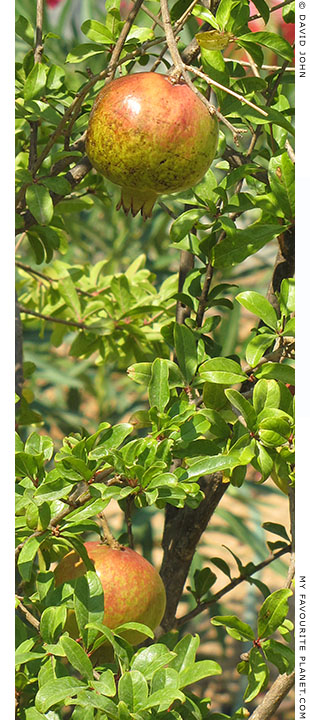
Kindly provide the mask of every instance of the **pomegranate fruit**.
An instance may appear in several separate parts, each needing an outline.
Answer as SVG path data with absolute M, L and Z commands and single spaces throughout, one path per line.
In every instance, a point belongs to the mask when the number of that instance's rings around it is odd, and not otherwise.
M 218 123 L 216 118 L 184 82 L 174 82 L 167 76 L 151 72 L 143 72 L 118 78 L 103 88 L 96 98 L 90 115 L 86 140 L 86 152 L 93 166 L 108 179 L 122 188 L 121 199 L 116 209 L 123 207 L 126 215 L 130 210 L 134 216 L 140 211 L 144 219 L 151 216 L 154 204 L 159 195 L 183 191 L 199 182 L 209 167 L 215 155 L 218 141 Z
M 89 541 L 84 544 L 89 557 L 93 562 L 96 572 L 101 582 L 104 593 L 104 624 L 111 629 L 129 621 L 142 622 L 153 630 L 160 624 L 165 610 L 166 600 L 165 590 L 161 577 L 153 566 L 144 558 L 136 552 L 124 546 L 117 550 L 97 541 Z M 80 556 L 74 551 L 70 551 L 59 563 L 54 572 L 56 585 L 73 580 L 85 574 L 86 567 Z M 133 646 L 145 639 L 146 635 L 134 630 L 126 630 L 122 634 Z M 73 612 L 69 611 L 66 629 L 72 637 L 79 637 Z

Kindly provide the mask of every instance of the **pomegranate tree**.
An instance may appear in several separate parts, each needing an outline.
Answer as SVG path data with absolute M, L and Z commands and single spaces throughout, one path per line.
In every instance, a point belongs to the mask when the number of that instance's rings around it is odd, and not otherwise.
M 218 123 L 216 118 L 188 86 L 183 81 L 175 82 L 165 75 L 150 72 L 124 76 L 113 81 L 101 90 L 95 101 L 90 115 L 86 143 L 86 152 L 93 166 L 107 178 L 122 188 L 121 199 L 116 209 L 123 207 L 126 215 L 130 210 L 134 216 L 140 211 L 144 219 L 151 216 L 154 203 L 160 195 L 183 191 L 195 185 L 207 171 L 215 155 L 218 141 Z
M 97 541 L 89 541 L 84 544 L 89 557 L 93 562 L 96 572 L 101 582 L 104 593 L 104 624 L 111 629 L 130 621 L 141 622 L 154 630 L 160 623 L 165 610 L 166 600 L 165 590 L 161 577 L 153 566 L 138 553 L 129 548 L 121 546 L 116 549 Z M 73 580 L 85 574 L 86 566 L 80 557 L 75 551 L 71 551 L 60 562 L 55 570 L 55 581 L 56 585 Z M 128 630 L 122 634 L 133 644 L 141 642 L 145 637 L 142 633 L 132 630 Z M 76 623 L 69 610 L 67 629 L 72 636 L 78 636 Z

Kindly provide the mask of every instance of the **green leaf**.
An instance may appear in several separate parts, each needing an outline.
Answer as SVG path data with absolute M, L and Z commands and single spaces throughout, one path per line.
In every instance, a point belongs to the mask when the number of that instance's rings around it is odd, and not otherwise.
M 51 177 L 45 179 L 41 182 L 45 186 L 51 191 L 60 195 L 65 195 L 71 192 L 71 186 L 68 180 L 65 179 L 65 177 Z M 62 281 L 66 278 L 62 278 Z M 60 285 L 61 288 L 61 282 Z
M 96 55 L 105 53 L 106 49 L 95 44 L 89 43 L 86 43 L 79 45 L 72 49 L 68 54 L 66 58 L 66 63 L 76 64 Z
M 44 610 L 41 616 L 40 623 L 40 633 L 44 642 L 49 643 L 53 643 L 61 633 L 64 627 L 66 621 L 67 613 L 65 606 L 58 607 L 49 607 Z
M 85 629 L 85 625 L 92 622 L 99 623 L 103 621 L 104 615 L 104 597 L 101 582 L 96 572 L 90 570 L 76 580 L 74 598 L 74 606 L 78 625 L 80 633 L 87 648 L 92 644 L 97 636 L 97 631 L 93 629 Z
M 113 42 L 113 37 L 109 29 L 102 23 L 95 20 L 87 20 L 82 23 L 81 28 L 83 34 L 91 40 L 98 43 L 111 45 Z
M 192 331 L 187 326 L 176 323 L 174 327 L 174 339 L 177 358 L 181 371 L 187 383 L 190 384 L 191 381 L 195 373 L 197 366 L 197 352 L 195 336 Z
M 151 692 L 152 694 L 160 690 L 170 687 L 175 689 L 179 689 L 179 673 L 174 669 L 171 666 L 167 668 L 161 668 L 157 670 L 154 674 L 152 678 L 151 687 Z
M 21 15 L 20 14 L 16 21 L 15 28 L 16 34 L 24 40 L 28 44 L 32 47 L 34 46 L 34 39 L 35 35 L 34 30 L 31 24 L 28 19 Z
M 186 698 L 183 693 L 176 689 L 170 687 L 167 689 L 159 690 L 149 696 L 147 700 L 141 708 L 140 707 L 141 711 L 147 710 L 153 707 L 160 706 L 160 709 L 164 711 L 168 709 L 176 699 L 180 700 L 182 704 Z
M 217 567 L 227 576 L 231 579 L 231 572 L 230 568 L 226 562 L 221 558 L 217 557 L 213 557 L 209 560 Z
M 69 677 L 65 677 L 61 678 L 58 678 L 43 685 L 39 690 L 36 696 L 35 704 L 38 711 L 44 713 L 52 707 L 63 701 L 68 697 L 76 695 L 79 691 L 84 689 L 86 685 L 77 680 L 77 678 Z
M 34 183 L 26 188 L 26 201 L 30 211 L 38 223 L 43 225 L 47 225 L 51 222 L 54 212 L 53 203 L 48 189 L 38 183 Z
M 274 463 L 273 460 L 268 451 L 261 443 L 257 443 L 257 456 L 256 458 L 259 469 L 262 474 L 263 479 L 266 480 L 270 475 L 272 471 Z
M 100 693 L 109 697 L 114 697 L 116 693 L 116 686 L 113 671 L 109 669 L 102 672 L 98 681 L 92 681 L 92 685 L 96 691 L 97 689 Z
M 257 370 L 255 370 L 255 378 L 272 378 L 281 381 L 286 384 L 295 385 L 295 373 L 294 368 L 289 365 L 283 363 L 269 362 L 264 364 Z
M 250 340 L 246 348 L 246 359 L 250 366 L 254 368 L 259 362 L 259 361 L 263 356 L 268 348 L 272 348 L 276 339 L 276 335 L 265 333 L 258 334 Z
M 127 622 L 120 625 L 115 628 L 114 632 L 117 634 L 121 633 L 125 630 L 135 630 L 144 634 L 152 639 L 154 638 L 154 633 L 149 627 L 142 623 L 131 621 L 133 622 Z
M 25 101 L 33 99 L 41 96 L 46 84 L 46 70 L 45 66 L 40 63 L 36 63 L 29 74 L 26 80 L 24 88 L 24 97 Z
M 129 434 L 131 434 L 133 427 L 130 423 L 121 423 L 107 429 L 103 432 L 101 437 L 100 444 L 89 453 L 89 458 L 97 460 L 103 458 L 107 450 L 114 449 L 118 448 Z
M 201 680 L 212 675 L 217 675 L 222 673 L 222 670 L 220 666 L 217 662 L 210 660 L 205 660 L 194 663 L 191 667 L 186 668 L 179 673 L 179 683 L 181 688 Z
M 289 589 L 283 589 L 273 592 L 265 601 L 260 610 L 258 618 L 258 636 L 261 638 L 266 638 L 273 634 L 278 627 L 282 624 L 288 613 L 288 604 L 287 599 L 292 595 L 292 591 Z
M 77 670 L 82 677 L 92 681 L 93 678 L 93 669 L 92 664 L 89 658 L 81 646 L 74 640 L 70 637 L 63 636 L 61 639 L 61 644 L 64 649 L 67 659 L 72 666 Z
M 265 661 L 261 655 L 258 649 L 254 647 L 250 652 L 249 662 L 248 683 L 244 696 L 245 702 L 251 702 L 267 684 L 269 677 L 269 671 Z
M 295 215 L 295 171 L 294 164 L 285 151 L 284 153 L 279 156 L 272 157 L 269 163 L 268 175 L 271 189 L 277 199 L 280 206 L 283 211 L 285 218 L 293 219 Z
M 170 230 L 171 240 L 174 242 L 178 242 L 184 238 L 191 230 L 195 224 L 206 212 L 204 208 L 197 208 L 195 209 L 186 211 L 175 220 L 172 224 Z
M 108 698 L 92 690 L 85 690 L 83 689 L 78 692 L 77 700 L 75 700 L 75 704 L 85 708 L 93 707 L 108 714 L 109 719 L 118 720 L 117 708 L 114 702 Z M 106 714 L 102 717 L 107 717 Z
M 257 418 L 256 417 L 256 413 L 253 406 L 247 399 L 243 397 L 241 393 L 233 389 L 228 389 L 224 391 L 226 395 L 231 404 L 238 409 L 244 418 L 246 422 L 248 428 L 252 431 L 256 429 Z
M 170 398 L 169 383 L 168 385 L 169 370 L 168 365 L 166 360 L 161 358 L 156 358 L 152 364 L 151 378 L 149 386 L 149 398 L 150 406 L 156 406 L 160 412 L 163 412 Z
M 195 662 L 195 658 L 199 647 L 200 641 L 198 634 L 194 636 L 187 634 L 174 646 L 174 652 L 176 655 L 171 662 L 169 667 L 179 672 L 179 673 L 192 666 Z
M 268 5 L 265 1 L 266 0 L 253 0 L 253 3 L 258 11 L 258 12 L 262 17 L 265 23 L 266 25 L 269 19 L 270 13 L 270 11 Z
M 30 580 L 32 571 L 33 562 L 41 543 L 44 541 L 48 533 L 45 532 L 44 534 L 27 539 L 20 552 L 18 559 L 18 568 L 21 575 L 22 579 L 26 581 Z
M 278 669 L 280 674 L 290 674 L 294 670 L 295 664 L 295 654 L 291 648 L 271 638 L 261 643 L 263 651 L 268 661 L 273 663 Z
M 249 640 L 253 641 L 255 638 L 254 632 L 250 626 L 242 621 L 236 616 L 215 616 L 211 618 L 211 623 L 216 626 L 221 625 L 225 626 L 227 628 L 232 629 L 237 631 L 237 635 L 235 637 L 239 639 L 244 641 Z
M 260 31 L 258 32 L 253 32 L 240 36 L 236 38 L 236 42 L 241 41 L 246 44 L 248 41 L 257 43 L 266 47 L 274 51 L 278 55 L 289 61 L 293 59 L 294 55 L 293 49 L 289 43 L 282 37 L 278 34 L 269 32 Z
M 170 652 L 164 644 L 157 644 L 143 649 L 134 656 L 131 665 L 131 670 L 137 670 L 143 674 L 146 680 L 150 679 L 155 671 L 171 662 L 174 657 L 174 653 Z
M 146 679 L 140 671 L 134 670 L 123 673 L 119 681 L 118 690 L 119 700 L 124 702 L 130 712 L 134 712 L 135 711 L 146 702 L 148 695 L 148 687 Z
M 251 255 L 255 253 L 260 249 L 268 242 L 272 240 L 283 232 L 283 226 L 276 224 L 273 225 L 269 224 L 258 223 L 250 226 L 246 229 L 236 229 L 234 234 L 226 237 L 212 249 L 212 261 L 214 266 L 222 269 L 231 267 L 241 262 Z
M 221 29 L 225 29 L 226 26 L 230 18 L 233 5 L 233 0 L 220 0 L 217 10 L 216 15 L 216 19 Z
M 278 535 L 284 539 L 288 541 L 289 541 L 289 539 L 288 535 L 284 526 L 280 524 L 272 522 L 264 522 L 262 526 L 265 530 L 274 534 Z
M 259 293 L 252 291 L 247 291 L 240 293 L 236 296 L 236 300 L 248 310 L 258 317 L 268 326 L 276 330 L 277 328 L 277 316 L 275 310 L 269 301 Z
M 209 382 L 227 385 L 231 385 L 247 379 L 247 375 L 242 370 L 239 364 L 231 359 L 218 357 L 213 359 L 208 360 L 201 365 L 199 369 L 199 373 L 203 379 Z
M 78 318 L 80 320 L 81 312 L 81 308 L 79 298 L 73 282 L 69 274 L 68 276 L 61 278 L 61 282 L 59 282 L 59 292 L 61 296 L 65 301 L 66 305 L 70 307 Z
M 279 297 L 281 308 L 285 315 L 291 313 L 295 311 L 295 278 L 284 278 L 281 284 Z
M 49 90 L 56 90 L 60 89 L 63 84 L 65 77 L 65 73 L 63 68 L 57 65 L 52 65 L 48 71 L 46 84 Z M 54 178 L 56 181 L 58 178 Z M 60 179 L 65 179 L 63 178 L 59 178 Z

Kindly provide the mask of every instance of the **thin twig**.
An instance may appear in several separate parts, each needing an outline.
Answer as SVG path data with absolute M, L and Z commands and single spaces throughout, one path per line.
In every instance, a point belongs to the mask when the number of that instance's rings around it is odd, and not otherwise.
M 285 147 L 287 151 L 288 155 L 294 165 L 295 163 L 295 154 L 293 149 L 288 139 L 285 142 Z
M 191 72 L 205 80 L 209 84 L 214 86 L 235 97 L 241 102 L 243 102 L 251 107 L 264 116 L 268 117 L 268 113 L 250 101 L 245 98 L 240 94 L 221 84 L 211 78 L 197 68 L 188 65 L 184 65 L 185 69 Z
M 126 500 L 125 513 L 125 517 L 127 528 L 128 539 L 129 543 L 129 547 L 134 550 L 134 540 L 132 526 L 132 520 L 131 513 L 133 501 L 133 498 L 128 497 Z
M 160 21 L 160 17 L 155 15 L 142 3 L 141 8 L 154 22 L 156 24 L 163 29 L 164 29 L 164 26 L 161 20 Z
M 34 64 L 41 63 L 43 48 L 42 40 L 43 30 L 43 0 L 37 0 L 36 15 L 36 35 L 34 53 Z M 35 164 L 37 156 L 37 147 L 38 121 L 30 122 L 30 138 L 29 153 L 28 168 L 31 173 Z
M 285 0 L 285 1 L 269 9 L 270 13 L 274 12 L 283 7 L 290 4 L 293 4 L 293 0 Z M 248 22 L 252 21 L 253 20 L 258 19 L 262 17 L 260 14 L 258 14 L 250 16 Z
M 210 600 L 200 603 L 191 611 L 185 615 L 177 619 L 176 618 L 175 627 L 180 627 L 217 602 L 226 594 L 232 590 L 241 583 L 250 578 L 254 574 L 279 558 L 283 555 L 291 551 L 292 547 L 290 543 L 286 546 L 259 563 L 247 574 L 240 573 L 240 575 L 225 586 L 211 597 Z
M 40 627 L 40 623 L 30 612 L 22 603 L 19 599 L 19 603 L 17 607 L 23 612 L 27 621 L 38 631 L 39 631 Z
M 201 327 L 202 325 L 204 313 L 206 308 L 208 295 L 213 275 L 214 268 L 211 263 L 207 263 L 206 270 L 202 292 L 199 300 L 199 304 L 196 317 L 196 323 L 197 327 Z
M 281 66 L 275 65 L 263 65 L 259 66 L 254 63 L 245 61 L 244 60 L 234 59 L 228 57 L 224 57 L 224 62 L 228 63 L 233 61 L 233 62 L 246 67 L 250 67 L 254 64 L 257 69 L 258 67 L 262 70 L 281 70 Z M 295 72 L 295 67 L 287 67 L 286 70 L 289 71 Z
M 75 327 L 80 329 L 89 330 L 93 330 L 96 328 L 89 326 L 82 322 L 79 322 L 57 318 L 52 316 L 43 314 L 33 310 L 26 308 L 19 304 L 20 312 L 33 316 L 40 318 L 47 321 L 60 324 L 65 325 L 69 327 Z
M 113 549 L 120 549 L 120 545 L 114 537 L 109 527 L 105 516 L 103 512 L 102 512 L 98 514 L 98 516 L 99 520 L 102 527 L 104 538 L 107 544 Z

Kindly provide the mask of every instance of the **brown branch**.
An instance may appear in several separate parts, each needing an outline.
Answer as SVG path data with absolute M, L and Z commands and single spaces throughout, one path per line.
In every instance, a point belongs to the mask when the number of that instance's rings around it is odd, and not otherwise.
M 222 483 L 222 473 L 216 473 L 201 478 L 200 485 L 204 498 L 196 509 L 186 507 L 179 509 L 169 505 L 166 509 L 165 525 L 162 543 L 164 554 L 160 573 L 166 588 L 167 602 L 166 612 L 161 625 L 166 632 L 175 626 L 175 614 L 195 551 L 200 538 L 207 526 L 217 506 L 228 487 L 229 483 Z
M 181 293 L 183 288 L 184 282 L 188 274 L 194 267 L 194 255 L 190 252 L 182 249 L 181 253 L 179 271 L 178 288 L 178 292 Z M 190 309 L 186 306 L 178 299 L 176 309 L 176 320 L 178 324 L 183 324 L 186 317 L 189 317 L 190 313 Z
M 15 301 L 15 391 L 17 395 L 21 398 L 22 393 L 23 379 L 23 338 L 22 325 L 20 315 L 20 311 L 17 298 L 16 296 Z M 18 411 L 18 405 L 17 408 Z
M 34 52 L 34 64 L 41 63 L 43 48 L 42 40 L 43 16 L 43 10 L 44 0 L 37 0 L 36 15 L 36 36 Z M 31 173 L 37 158 L 37 147 L 38 121 L 30 122 L 30 140 L 29 153 L 28 168 Z
M 189 65 L 184 65 L 185 69 L 191 72 L 205 80 L 209 84 L 214 86 L 233 96 L 239 100 L 239 101 L 244 103 L 248 105 L 254 109 L 261 114 L 267 117 L 268 113 L 250 101 L 240 94 L 221 84 L 211 78 L 203 72 L 193 66 Z M 240 133 L 240 129 L 238 132 Z
M 213 275 L 214 268 L 211 263 L 207 263 L 206 270 L 202 292 L 199 300 L 199 304 L 196 317 L 196 323 L 197 327 L 202 327 L 203 318 L 207 303 L 208 295 Z
M 102 512 L 98 514 L 98 516 L 102 529 L 104 538 L 107 544 L 113 549 L 120 549 L 120 545 L 114 537 L 108 525 L 108 523 L 105 516 L 103 512 Z
M 284 674 L 279 675 L 269 690 L 261 701 L 259 705 L 250 716 L 247 720 L 272 720 L 275 716 L 277 710 L 283 700 L 292 688 L 294 686 L 295 678 L 295 673 L 294 671 L 289 675 Z
M 51 322 L 61 324 L 70 327 L 75 327 L 79 329 L 89 330 L 93 330 L 94 328 L 85 324 L 86 323 L 62 319 L 37 312 L 37 311 L 26 308 L 19 304 L 18 305 L 20 312 Z
M 285 554 L 291 551 L 291 544 L 286 545 L 286 546 L 259 563 L 252 569 L 250 573 L 240 573 L 240 575 L 225 586 L 211 597 L 210 600 L 200 603 L 190 612 L 176 620 L 175 627 L 178 627 L 183 625 L 211 606 L 216 603 L 226 594 L 256 573 Z
M 279 9 L 287 5 L 292 4 L 293 0 L 285 0 L 285 1 L 277 5 L 276 5 L 269 9 L 270 13 L 274 12 Z M 258 19 L 262 17 L 260 14 L 256 14 L 249 17 L 249 22 L 253 20 Z
M 17 607 L 18 608 L 23 612 L 27 621 L 38 631 L 39 631 L 40 627 L 40 623 L 30 612 L 22 603 L 19 599 L 19 603 Z M 17 595 L 18 599 L 20 598 Z

